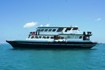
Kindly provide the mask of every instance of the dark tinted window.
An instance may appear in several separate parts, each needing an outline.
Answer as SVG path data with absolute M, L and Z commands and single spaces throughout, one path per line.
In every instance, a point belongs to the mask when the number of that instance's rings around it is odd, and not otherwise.
M 42 31 L 44 31 L 44 29 L 39 30 Z
M 65 32 L 68 32 L 66 31 L 71 30 L 71 27 L 67 28 L 66 28 Z
M 57 30 L 55 29 L 53 29 L 53 32 Z
M 48 29 L 45 29 L 46 32 Z
M 64 28 L 58 28 L 57 32 L 61 32 L 63 29 Z
M 52 29 L 49 29 L 50 32 Z
M 51 37 L 51 39 L 54 39 L 54 37 Z
M 78 27 L 74 27 L 73 30 L 78 30 Z

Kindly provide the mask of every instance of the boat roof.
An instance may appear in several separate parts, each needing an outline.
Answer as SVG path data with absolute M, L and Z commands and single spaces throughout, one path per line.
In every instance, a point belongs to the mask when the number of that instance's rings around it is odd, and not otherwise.
M 40 28 L 79 28 L 76 26 L 69 26 L 65 27 L 67 26 L 63 27 L 59 26 L 55 27 L 57 26 L 52 27 L 48 27 L 44 26 L 46 27 L 37 27 Z

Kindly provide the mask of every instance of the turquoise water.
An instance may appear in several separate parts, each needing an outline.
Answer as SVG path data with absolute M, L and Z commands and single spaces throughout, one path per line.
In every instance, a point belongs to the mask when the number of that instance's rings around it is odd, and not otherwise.
M 95 46 L 94 48 L 86 50 L 87 49 L 83 50 L 79 49 L 61 50 L 53 50 L 55 49 L 51 50 L 52 49 L 48 50 L 44 50 L 28 49 L 14 49 L 8 44 L 1 44 L 0 47 L 0 70 L 105 70 L 105 44 L 100 44 Z

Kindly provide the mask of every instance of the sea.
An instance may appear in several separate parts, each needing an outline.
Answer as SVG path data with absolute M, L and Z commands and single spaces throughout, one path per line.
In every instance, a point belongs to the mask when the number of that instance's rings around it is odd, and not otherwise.
M 12 48 L 12 46 L 6 43 L 5 44 L 1 43 L 0 46 L 0 70 L 105 70 L 105 44 L 98 44 L 91 49 L 63 49 L 65 50 L 61 49 L 46 49 L 48 50 L 44 49 L 16 49 Z

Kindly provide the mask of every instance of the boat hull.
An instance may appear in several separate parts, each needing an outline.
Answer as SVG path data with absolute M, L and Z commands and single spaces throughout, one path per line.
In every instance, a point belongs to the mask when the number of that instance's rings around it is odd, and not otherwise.
M 31 48 L 42 49 L 40 48 L 44 49 L 43 48 L 47 49 L 54 48 L 59 49 L 72 48 L 85 48 L 83 49 L 91 48 L 97 44 L 96 42 L 35 42 L 31 41 L 33 42 L 29 41 L 5 41 L 7 42 L 14 48 Z

